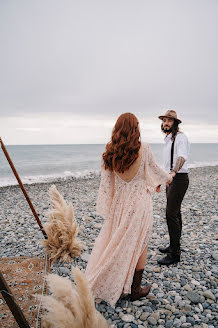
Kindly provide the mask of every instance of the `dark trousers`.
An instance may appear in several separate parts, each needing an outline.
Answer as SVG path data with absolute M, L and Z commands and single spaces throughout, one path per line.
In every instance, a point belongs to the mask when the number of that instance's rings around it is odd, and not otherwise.
M 166 213 L 166 217 L 167 223 L 170 239 L 170 243 L 171 253 L 175 255 L 180 255 L 180 241 L 182 230 L 181 204 L 185 194 L 188 188 L 189 182 L 188 173 L 177 173 L 172 182 L 166 189 L 167 202 Z

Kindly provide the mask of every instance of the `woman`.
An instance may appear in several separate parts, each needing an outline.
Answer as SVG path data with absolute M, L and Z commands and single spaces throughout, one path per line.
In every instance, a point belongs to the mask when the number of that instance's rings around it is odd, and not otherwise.
M 153 219 L 152 208 L 152 194 L 158 186 L 164 183 L 170 183 L 172 179 L 170 175 L 161 169 L 156 163 L 149 145 L 140 141 L 140 137 L 139 124 L 137 118 L 132 113 L 125 113 L 119 117 L 113 129 L 111 141 L 106 145 L 106 149 L 102 156 L 103 160 L 101 172 L 101 180 L 97 202 L 97 213 L 106 219 L 99 235 L 96 241 L 86 269 L 86 276 L 95 298 L 107 301 L 113 308 L 121 294 L 130 294 L 131 300 L 135 300 L 145 296 L 150 292 L 150 286 L 141 287 L 142 276 L 146 260 L 148 243 L 152 228 Z

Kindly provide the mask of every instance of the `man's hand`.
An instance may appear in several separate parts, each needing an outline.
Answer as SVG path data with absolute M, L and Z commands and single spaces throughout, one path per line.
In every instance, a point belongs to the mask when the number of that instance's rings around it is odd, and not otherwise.
M 161 185 L 160 185 L 156 187 L 156 192 L 160 193 L 161 191 Z

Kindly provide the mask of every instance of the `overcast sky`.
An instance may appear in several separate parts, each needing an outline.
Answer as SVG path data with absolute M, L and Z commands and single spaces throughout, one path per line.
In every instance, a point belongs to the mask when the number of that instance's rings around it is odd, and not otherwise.
M 25 0 L 0 0 L 0 135 L 7 144 L 91 143 L 106 143 L 110 137 L 111 130 L 116 119 L 123 112 L 133 112 L 139 117 L 143 140 L 150 142 L 162 142 L 163 136 L 160 131 L 160 120 L 156 117 L 169 109 L 175 109 L 183 122 L 181 128 L 188 136 L 191 142 L 218 142 L 218 0 L 212 0 L 98 0 Z

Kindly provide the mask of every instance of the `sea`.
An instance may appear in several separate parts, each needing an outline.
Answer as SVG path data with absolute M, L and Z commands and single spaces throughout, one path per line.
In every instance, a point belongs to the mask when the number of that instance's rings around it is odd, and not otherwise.
M 100 174 L 101 156 L 106 145 L 100 144 L 68 144 L 66 145 L 10 145 L 6 146 L 7 151 L 23 183 L 28 184 L 50 182 L 58 180 L 65 180 L 71 178 L 89 178 L 94 177 Z M 194 144 L 191 144 L 189 161 L 188 166 L 189 168 L 218 165 L 218 144 L 203 144 L 198 143 Z M 17 181 L 1 148 L 0 149 L 0 187 L 16 185 Z M 157 162 L 158 164 L 162 165 L 162 156 L 163 144 L 150 144 Z

